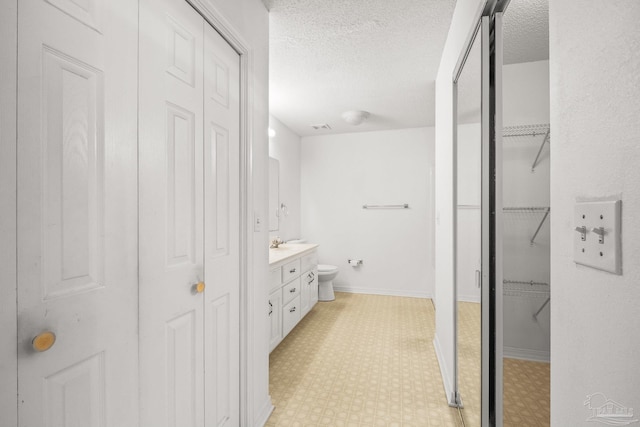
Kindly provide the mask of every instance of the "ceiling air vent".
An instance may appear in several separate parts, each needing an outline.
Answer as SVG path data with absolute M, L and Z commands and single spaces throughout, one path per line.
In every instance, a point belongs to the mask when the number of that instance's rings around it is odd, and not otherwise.
M 330 130 L 332 128 L 328 125 L 330 124 L 316 124 L 310 126 L 315 130 L 322 130 L 322 129 L 326 130 Z

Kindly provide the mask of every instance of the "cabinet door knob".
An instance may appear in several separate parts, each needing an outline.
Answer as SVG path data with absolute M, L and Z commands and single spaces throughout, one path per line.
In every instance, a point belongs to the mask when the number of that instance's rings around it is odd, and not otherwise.
M 289 290 L 291 291 L 288 292 L 292 293 L 295 293 L 296 292 L 296 288 L 295 287 Z
M 201 293 L 205 291 L 206 286 L 204 282 L 200 281 L 194 287 L 196 293 Z
M 296 311 L 296 307 L 294 307 L 290 309 L 289 312 L 295 312 Z
M 291 273 L 295 273 L 296 272 L 296 268 L 294 268 L 289 271 Z
M 32 346 L 35 351 L 39 352 L 43 352 L 49 350 L 54 344 L 56 340 L 56 334 L 50 331 L 46 331 L 39 334 L 33 338 L 32 342 Z

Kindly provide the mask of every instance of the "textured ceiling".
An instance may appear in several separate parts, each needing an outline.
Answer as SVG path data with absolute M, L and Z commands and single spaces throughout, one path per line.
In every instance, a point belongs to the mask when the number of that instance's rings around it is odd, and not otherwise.
M 435 118 L 435 78 L 456 0 L 263 0 L 270 12 L 270 112 L 300 136 L 426 126 L 433 126 Z M 505 64 L 548 59 L 548 0 L 512 0 L 505 15 Z M 358 126 L 349 125 L 341 117 L 342 112 L 355 109 L 371 112 L 370 119 Z M 310 126 L 327 123 L 332 130 L 315 130 Z
M 435 78 L 456 0 L 263 0 L 270 11 L 270 112 L 299 135 L 308 135 L 425 126 L 434 124 Z M 342 112 L 355 109 L 372 113 L 367 121 L 358 126 L 348 125 L 341 117 Z M 333 130 L 314 131 L 309 125 L 328 123 Z
M 504 64 L 511 64 L 543 60 L 549 59 L 548 36 L 548 0 L 511 0 L 503 18 L 504 26 Z M 480 121 L 481 96 L 481 54 L 480 37 L 476 37 L 473 47 L 465 64 L 458 82 L 458 123 L 476 123 Z
M 544 60 L 549 58 L 549 49 L 548 0 L 511 0 L 504 16 L 504 63 L 509 64 Z

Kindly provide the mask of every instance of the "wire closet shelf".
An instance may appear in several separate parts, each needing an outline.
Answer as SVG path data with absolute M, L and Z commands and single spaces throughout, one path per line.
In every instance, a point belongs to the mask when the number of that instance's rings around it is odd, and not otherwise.
M 535 207 L 532 206 L 528 207 L 504 207 L 502 212 L 509 213 L 545 213 L 541 219 L 537 228 L 530 240 L 530 245 L 533 246 L 536 238 L 538 235 L 543 225 L 550 213 L 550 207 Z
M 503 130 L 503 142 L 535 142 L 540 141 L 540 146 L 531 167 L 531 173 L 535 172 L 535 168 L 538 166 L 543 149 L 546 143 L 550 143 L 550 124 L 536 124 L 534 125 L 523 125 L 504 127 Z
M 534 320 L 537 320 L 539 315 L 542 311 L 550 302 L 550 288 L 549 283 L 544 282 L 509 280 L 504 279 L 503 282 L 503 295 L 508 296 L 524 297 L 545 298 L 545 300 L 533 315 Z

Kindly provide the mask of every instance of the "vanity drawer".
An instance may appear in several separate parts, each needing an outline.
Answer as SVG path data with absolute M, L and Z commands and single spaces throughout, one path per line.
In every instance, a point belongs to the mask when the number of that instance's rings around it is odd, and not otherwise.
M 300 295 L 301 282 L 300 277 L 288 283 L 282 287 L 282 298 L 283 304 L 286 304 L 294 298 Z
M 315 251 L 311 253 L 302 257 L 301 260 L 301 272 L 306 272 L 314 268 L 318 263 L 317 256 L 317 252 Z
M 282 319 L 283 331 L 283 336 L 287 335 L 299 321 L 301 317 L 300 306 L 300 296 L 298 296 L 283 307 Z
M 269 289 L 272 290 L 280 286 L 282 282 L 281 277 L 282 279 L 281 272 L 281 268 L 276 268 L 272 270 L 270 270 L 269 277 Z
M 286 283 L 290 280 L 299 276 L 300 274 L 300 258 L 286 264 L 282 266 L 282 283 Z

